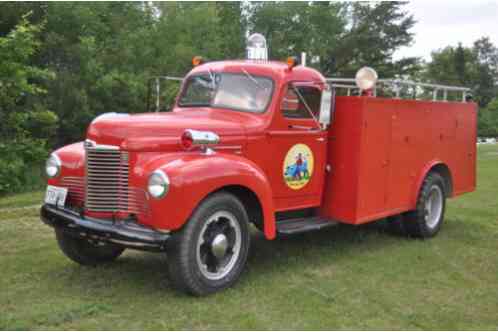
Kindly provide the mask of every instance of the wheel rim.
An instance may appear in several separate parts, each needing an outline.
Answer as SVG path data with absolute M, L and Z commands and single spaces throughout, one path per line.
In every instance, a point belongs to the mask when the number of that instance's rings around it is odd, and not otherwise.
M 209 217 L 201 230 L 197 244 L 196 256 L 199 269 L 203 276 L 211 280 L 218 280 L 226 276 L 234 267 L 239 257 L 241 246 L 241 232 L 240 225 L 235 216 L 231 213 L 227 211 L 219 211 Z
M 440 187 L 436 185 L 433 185 L 430 190 L 425 203 L 425 219 L 426 225 L 430 228 L 435 228 L 439 221 L 442 213 L 443 207 L 443 193 Z

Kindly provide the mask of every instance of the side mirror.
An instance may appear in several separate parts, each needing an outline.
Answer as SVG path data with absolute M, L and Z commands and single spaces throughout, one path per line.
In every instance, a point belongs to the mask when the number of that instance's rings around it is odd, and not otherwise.
M 335 97 L 335 90 L 330 88 L 328 84 L 322 92 L 320 109 L 319 120 L 320 125 L 322 129 L 327 129 L 331 122 L 333 118 Z

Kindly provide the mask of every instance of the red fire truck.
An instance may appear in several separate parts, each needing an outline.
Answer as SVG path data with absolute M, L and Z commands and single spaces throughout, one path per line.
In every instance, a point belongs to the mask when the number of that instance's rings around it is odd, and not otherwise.
M 175 286 L 195 295 L 203 295 L 229 287 L 238 279 L 245 265 L 250 245 L 250 224 L 255 225 L 269 241 L 280 235 L 306 232 L 342 223 L 358 225 L 386 218 L 390 225 L 411 236 L 428 239 L 438 233 L 443 222 L 446 199 L 475 190 L 476 180 L 476 104 L 470 101 L 468 89 L 395 80 L 380 80 L 373 69 L 361 68 L 354 79 L 326 78 L 319 72 L 291 58 L 286 62 L 267 61 L 266 42 L 260 34 L 249 37 L 248 60 L 209 62 L 203 63 L 201 58 L 194 58 L 195 67 L 181 80 L 181 88 L 171 112 L 136 114 L 102 114 L 89 125 L 85 141 L 63 147 L 52 153 L 46 164 L 48 184 L 41 220 L 54 228 L 58 244 L 64 254 L 79 264 L 94 265 L 115 260 L 126 248 L 166 252 L 169 274 Z

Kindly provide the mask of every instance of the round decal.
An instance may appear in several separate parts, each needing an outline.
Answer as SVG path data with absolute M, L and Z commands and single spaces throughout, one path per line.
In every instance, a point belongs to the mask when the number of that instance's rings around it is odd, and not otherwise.
M 312 176 L 314 165 L 314 160 L 312 151 L 306 144 L 296 144 L 288 151 L 283 163 L 283 175 L 285 183 L 292 189 L 298 190 L 304 187 L 310 180 Z

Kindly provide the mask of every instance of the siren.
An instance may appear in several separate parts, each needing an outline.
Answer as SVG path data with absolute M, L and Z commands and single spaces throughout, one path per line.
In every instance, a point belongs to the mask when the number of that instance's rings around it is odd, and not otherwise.
M 262 34 L 254 33 L 248 38 L 246 52 L 247 50 L 247 59 L 252 60 L 268 60 L 268 54 L 267 43 L 265 38 Z

